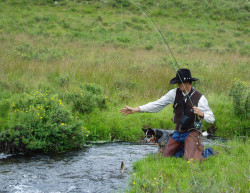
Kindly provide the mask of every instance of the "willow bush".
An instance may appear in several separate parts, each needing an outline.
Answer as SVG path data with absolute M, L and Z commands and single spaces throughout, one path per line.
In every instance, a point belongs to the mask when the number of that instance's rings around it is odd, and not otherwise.
M 242 128 L 240 132 L 241 133 L 235 133 L 238 135 L 245 135 L 249 136 L 249 128 L 250 108 L 250 95 L 248 83 L 246 81 L 242 81 L 236 78 L 231 82 L 231 86 L 229 92 L 229 96 L 232 97 L 232 101 L 233 111 L 236 116 L 240 119 L 240 123 Z
M 32 93 L 18 94 L 9 99 L 4 99 L 0 101 L 0 104 L 2 108 L 0 116 L 4 116 L 5 124 L 0 126 L 0 149 L 1 152 L 10 153 L 24 152 L 28 153 L 41 152 L 57 152 L 69 150 L 83 147 L 87 136 L 89 133 L 77 116 L 73 116 L 72 112 L 68 105 L 65 105 L 63 101 L 57 96 L 59 95 L 53 93 L 49 90 L 40 90 Z
M 72 108 L 73 112 L 77 112 L 81 114 L 91 113 L 92 112 L 96 109 L 106 109 L 107 107 L 106 98 L 103 94 L 103 90 L 102 87 L 96 84 L 88 83 L 89 84 L 84 84 L 80 86 L 80 88 L 75 91 L 71 91 L 64 93 L 61 94 L 61 98 L 73 107 Z

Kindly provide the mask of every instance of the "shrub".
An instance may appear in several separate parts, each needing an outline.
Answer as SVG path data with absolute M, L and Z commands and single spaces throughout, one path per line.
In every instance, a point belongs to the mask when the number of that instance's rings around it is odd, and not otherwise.
M 131 41 L 129 37 L 121 36 L 123 37 L 117 37 L 116 39 L 120 42 L 125 43 L 129 43 Z
M 53 152 L 64 151 L 81 147 L 84 145 L 87 129 L 82 128 L 82 124 L 76 117 L 74 118 L 71 113 L 57 96 L 50 94 L 50 90 L 45 92 L 40 90 L 32 94 L 26 94 L 18 95 L 11 100 L 11 107 L 8 119 L 8 128 L 6 128 L 4 132 L 0 133 L 0 152 L 11 153 L 24 152 L 28 153 L 39 152 Z
M 5 99 L 5 100 L 0 101 L 0 117 L 6 117 L 8 112 L 10 109 L 10 104 L 9 100 Z
M 239 80 L 235 78 L 230 88 L 229 95 L 230 96 L 232 97 L 233 101 L 233 112 L 237 117 L 233 118 L 238 121 L 237 129 L 235 129 L 235 135 L 244 135 L 249 136 L 249 128 L 250 108 L 250 100 L 249 102 L 250 96 L 249 87 L 247 83 Z
M 235 114 L 243 118 L 249 118 L 250 116 L 249 112 L 250 102 L 249 100 L 250 96 L 249 87 L 247 83 L 239 80 L 236 78 L 235 78 L 230 88 L 229 95 L 230 96 L 233 98 L 233 106 Z
M 213 45 L 214 44 L 210 41 L 205 41 L 204 43 L 204 47 L 207 48 L 211 48 Z
M 65 75 L 60 77 L 58 81 L 59 82 L 59 86 L 64 87 L 64 86 L 68 86 L 70 82 L 70 78 L 68 74 Z
M 95 108 L 104 109 L 108 108 L 107 107 L 106 100 L 106 97 L 103 96 L 102 86 L 101 88 L 99 85 L 93 84 L 85 84 L 80 86 L 80 90 L 75 92 L 70 92 L 63 94 L 62 98 L 68 102 L 68 103 L 72 103 L 73 107 L 73 111 L 78 112 L 82 114 L 86 113 L 90 113 L 94 111 Z
M 152 50 L 153 48 L 154 47 L 150 44 L 147 44 L 145 48 L 147 49 L 145 50 Z
M 97 16 L 96 20 L 99 22 L 103 22 L 103 17 L 101 16 Z
M 19 56 L 27 60 L 31 60 L 48 61 L 60 59 L 62 58 L 63 54 L 61 51 L 62 50 L 46 47 L 48 46 L 43 46 L 39 48 L 38 49 L 33 47 L 28 44 L 20 44 L 14 48 L 15 53 Z

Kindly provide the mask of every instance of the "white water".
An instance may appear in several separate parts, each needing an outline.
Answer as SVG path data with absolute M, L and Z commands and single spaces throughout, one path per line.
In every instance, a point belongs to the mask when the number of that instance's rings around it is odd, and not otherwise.
M 93 147 L 78 151 L 63 154 L 51 155 L 43 155 L 29 156 L 17 155 L 7 156 L 0 153 L 0 192 L 31 193 L 49 193 L 72 192 L 91 193 L 124 192 L 128 190 L 129 176 L 133 171 L 132 166 L 135 161 L 142 158 L 148 154 L 155 153 L 158 151 L 157 146 L 147 145 L 141 145 L 126 143 L 108 143 L 110 144 L 97 145 L 93 145 Z M 123 174 L 121 172 L 121 162 L 124 160 L 125 166 L 125 170 Z

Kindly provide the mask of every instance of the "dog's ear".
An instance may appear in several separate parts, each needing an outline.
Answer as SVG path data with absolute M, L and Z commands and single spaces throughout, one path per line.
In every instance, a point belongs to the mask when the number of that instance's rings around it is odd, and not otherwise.
M 153 129 L 149 128 L 147 134 L 148 135 L 155 135 L 155 131 Z
M 142 128 L 142 130 L 144 131 L 145 135 L 148 129 L 146 129 Z
M 154 133 L 154 130 L 150 128 L 149 129 L 148 128 L 149 132 Z

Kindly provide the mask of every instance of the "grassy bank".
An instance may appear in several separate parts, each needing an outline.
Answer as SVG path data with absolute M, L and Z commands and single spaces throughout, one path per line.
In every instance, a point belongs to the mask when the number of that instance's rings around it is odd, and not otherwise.
M 201 163 L 197 163 L 192 161 L 186 161 L 182 158 L 166 158 L 156 155 L 149 156 L 139 161 L 134 164 L 134 173 L 131 174 L 130 181 L 131 187 L 130 192 L 215 192 L 248 192 L 249 188 L 249 176 L 250 172 L 249 167 L 249 139 L 235 139 L 225 144 L 228 147 L 212 146 L 216 152 L 216 156 L 211 157 Z
M 81 125 L 89 130 L 88 140 L 116 140 L 135 141 L 141 138 L 143 134 L 140 129 L 145 124 L 157 128 L 171 129 L 175 126 L 170 120 L 173 111 L 171 106 L 156 114 L 139 114 L 132 116 L 124 117 L 119 114 L 119 110 L 124 105 L 137 106 L 157 99 L 174 87 L 168 83 L 175 75 L 174 67 L 169 55 L 154 28 L 142 13 L 128 1 L 75 1 L 61 0 L 55 5 L 54 1 L 0 0 L 0 127 L 0 131 L 15 129 L 10 122 L 16 114 L 15 110 L 16 99 L 24 95 L 32 95 L 37 91 L 45 93 L 49 89 L 73 116 L 81 121 Z M 193 76 L 201 79 L 194 86 L 204 94 L 207 98 L 216 118 L 217 135 L 228 137 L 236 135 L 248 135 L 249 122 L 242 110 L 249 109 L 249 97 L 236 98 L 243 106 L 236 115 L 233 101 L 233 97 L 229 97 L 230 89 L 234 84 L 233 80 L 238 80 L 249 90 L 249 27 L 248 23 L 249 15 L 249 5 L 244 1 L 196 1 L 182 1 L 172 0 L 167 2 L 163 1 L 135 1 L 147 11 L 168 41 L 180 66 L 190 68 Z M 105 108 L 95 108 L 91 111 L 76 108 L 91 100 L 91 94 L 81 95 L 80 87 L 85 84 L 99 85 L 102 89 L 101 97 L 94 98 L 98 101 L 105 100 Z M 205 130 L 211 125 L 204 125 Z M 90 104 L 97 104 L 93 100 Z

